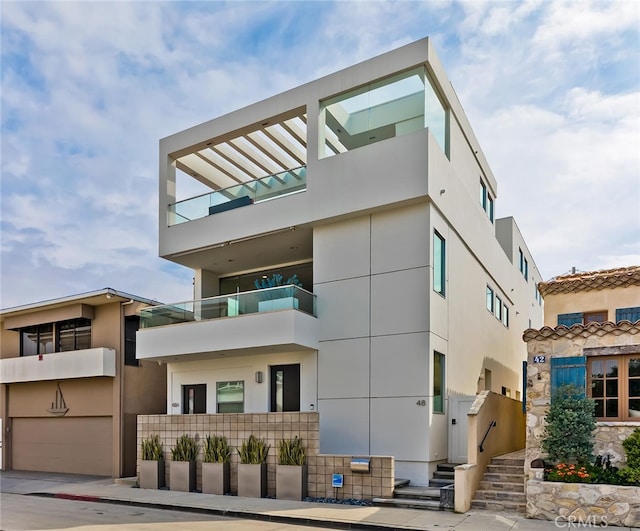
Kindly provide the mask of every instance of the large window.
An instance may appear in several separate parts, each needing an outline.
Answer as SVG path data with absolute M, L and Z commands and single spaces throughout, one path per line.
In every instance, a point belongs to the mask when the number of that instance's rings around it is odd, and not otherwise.
M 54 343 L 53 324 L 49 323 L 23 328 L 21 331 L 21 356 L 37 355 L 54 352 Z
M 321 102 L 319 131 L 321 135 L 320 157 L 326 157 L 352 150 L 377 142 L 410 133 L 428 127 L 442 149 L 448 155 L 447 134 L 447 112 L 431 83 L 424 67 L 418 67 L 369 84 Z
M 608 421 L 618 420 L 622 421 L 635 420 L 640 421 L 640 353 L 631 355 L 611 356 L 595 356 L 588 358 L 588 384 L 589 396 L 596 401 L 595 415 L 599 420 Z
M 217 413 L 244 413 L 244 381 L 228 381 L 224 382 L 216 382 L 216 395 Z
M 557 320 L 557 324 L 569 327 L 575 324 L 583 324 L 585 325 L 592 322 L 605 322 L 608 318 L 608 312 L 605 310 L 601 311 L 587 312 L 583 313 L 581 312 L 562 314 L 558 314 Z
M 433 246 L 433 290 L 445 297 L 446 262 L 446 250 L 444 238 L 436 231 L 434 231 Z
M 91 348 L 91 320 L 85 317 L 52 323 L 48 323 L 22 328 L 20 331 L 21 335 L 20 356 L 39 355 L 56 352 L 74 351 Z
M 433 413 L 444 413 L 444 398 L 445 376 L 445 356 L 442 354 L 434 351 L 433 366 L 434 367 L 433 374 Z

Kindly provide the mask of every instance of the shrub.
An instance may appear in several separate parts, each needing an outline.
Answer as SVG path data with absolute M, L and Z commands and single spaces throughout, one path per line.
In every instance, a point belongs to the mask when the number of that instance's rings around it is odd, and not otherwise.
M 542 443 L 543 449 L 548 453 L 550 460 L 563 463 L 578 463 L 583 464 L 591 461 L 593 452 L 593 431 L 596 426 L 594 414 L 595 402 L 584 396 L 584 391 L 573 385 L 567 385 L 560 387 L 553 397 L 550 408 L 545 418 L 547 425 L 545 431 L 545 437 Z
M 592 475 L 586 466 L 579 466 L 574 464 L 560 463 L 551 468 L 546 471 L 546 479 L 549 481 L 556 481 L 572 483 L 588 483 L 592 482 Z
M 266 463 L 267 457 L 270 447 L 263 439 L 258 439 L 252 433 L 248 439 L 243 442 L 241 448 L 238 449 L 239 458 L 242 464 L 261 464 Z
M 634 485 L 640 485 L 640 428 L 636 428 L 629 437 L 626 438 L 622 443 L 626 454 L 627 466 L 620 470 L 619 474 L 627 483 Z
M 279 444 L 279 465 L 291 465 L 300 466 L 305 464 L 306 458 L 305 449 L 302 444 L 302 439 L 296 436 L 294 439 L 283 439 Z
M 156 434 L 146 439 L 143 439 L 141 444 L 142 456 L 142 460 L 151 460 L 156 461 L 163 460 L 164 457 L 163 452 L 163 446 L 160 440 L 159 435 Z
M 211 435 L 206 436 L 203 446 L 203 462 L 208 463 L 230 463 L 231 449 L 225 436 Z
M 186 434 L 184 434 L 176 440 L 176 445 L 171 449 L 172 459 L 174 461 L 195 461 L 198 453 L 198 445 L 194 438 Z

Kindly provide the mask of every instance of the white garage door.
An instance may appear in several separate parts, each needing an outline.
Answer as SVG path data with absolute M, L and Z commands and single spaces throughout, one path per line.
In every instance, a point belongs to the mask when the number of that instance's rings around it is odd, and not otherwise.
M 16 470 L 28 470 L 112 476 L 112 417 L 54 417 L 52 418 L 12 418 L 12 468 Z

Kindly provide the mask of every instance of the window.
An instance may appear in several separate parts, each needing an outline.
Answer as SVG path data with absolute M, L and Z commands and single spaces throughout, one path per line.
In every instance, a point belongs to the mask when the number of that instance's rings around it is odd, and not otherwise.
M 37 355 L 54 352 L 53 329 L 53 324 L 49 323 L 23 328 L 21 331 L 21 356 Z
M 140 318 L 137 316 L 127 316 L 125 319 L 125 340 L 124 349 L 125 365 L 132 366 L 138 366 L 139 362 L 136 358 L 136 333 L 139 328 Z
M 493 224 L 494 218 L 494 200 L 489 194 L 488 197 L 487 213 L 490 220 Z
M 84 318 L 75 319 L 56 323 L 57 341 L 58 348 L 55 350 L 60 352 L 87 349 L 91 348 L 91 320 Z
M 445 374 L 445 356 L 442 354 L 434 351 L 434 356 L 433 363 L 434 368 L 433 375 L 433 413 L 444 413 L 444 396 Z
M 493 313 L 494 303 L 494 293 L 492 288 L 488 286 L 486 288 L 486 307 L 489 312 Z
M 519 248 L 519 270 L 522 274 L 525 280 L 528 281 L 528 274 L 529 276 L 528 267 L 528 261 L 525 257 L 523 252 L 521 248 Z
M 80 350 L 91 348 L 91 319 L 78 318 L 69 320 L 26 327 L 21 329 L 20 352 L 21 356 L 39 355 L 48 353 Z
M 616 310 L 616 322 L 621 322 L 619 321 L 626 320 L 634 323 L 640 319 L 640 307 L 632 307 L 630 308 L 624 308 Z
M 583 324 L 587 324 L 591 322 L 603 322 L 607 321 L 607 311 L 599 311 L 597 312 L 591 312 L 583 314 Z
M 495 300 L 495 314 L 496 318 L 500 321 L 502 321 L 502 308 L 503 306 L 502 301 L 500 297 L 496 295 Z
M 589 396 L 595 400 L 596 404 L 595 415 L 599 420 L 608 421 L 640 421 L 640 354 L 630 354 L 632 355 L 608 356 L 593 356 L 588 358 L 588 384 Z
M 434 231 L 433 246 L 433 290 L 445 297 L 445 288 L 446 254 L 445 239 L 436 231 Z
M 481 179 L 480 183 L 481 187 L 480 194 L 480 203 L 482 207 L 482 209 L 486 211 L 487 207 L 487 188 L 484 182 Z
M 428 128 L 444 152 L 448 153 L 447 111 L 433 86 L 425 68 L 421 66 L 380 80 L 325 100 L 320 103 L 319 130 L 321 140 L 320 157 L 328 157 L 378 142 Z
M 217 413 L 244 413 L 244 381 L 229 381 L 225 382 L 216 382 L 216 395 Z
M 503 305 L 502 322 L 504 326 L 508 328 L 509 326 L 509 308 L 505 305 Z

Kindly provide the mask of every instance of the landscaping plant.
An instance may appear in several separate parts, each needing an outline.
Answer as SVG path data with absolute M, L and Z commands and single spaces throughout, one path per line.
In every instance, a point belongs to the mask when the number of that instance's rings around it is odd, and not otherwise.
M 626 456 L 627 466 L 619 471 L 619 475 L 624 479 L 626 483 L 633 485 L 640 485 L 640 428 L 636 428 L 622 443 L 625 451 Z
M 146 439 L 143 439 L 141 444 L 142 454 L 142 460 L 156 461 L 163 460 L 164 457 L 163 452 L 163 446 L 160 440 L 159 435 L 155 434 Z
M 186 434 L 184 434 L 176 440 L 176 445 L 171 449 L 172 459 L 174 461 L 195 461 L 198 453 L 198 445 L 194 438 Z
M 297 436 L 293 439 L 283 439 L 279 444 L 278 452 L 279 462 L 280 465 L 290 465 L 301 466 L 305 464 L 306 458 L 305 449 L 302 444 L 302 439 Z
M 270 447 L 263 439 L 258 439 L 252 433 L 248 439 L 244 441 L 238 451 L 241 464 L 261 464 L 266 463 L 267 457 Z
M 212 435 L 207 435 L 204 442 L 203 449 L 203 462 L 208 463 L 230 463 L 231 449 L 225 436 Z
M 547 453 L 550 460 L 557 463 L 574 464 L 585 464 L 592 461 L 593 449 L 593 432 L 596 427 L 596 423 L 594 415 L 595 402 L 591 399 L 584 396 L 584 390 L 572 385 L 560 386 L 552 398 L 551 405 L 545 418 L 546 422 L 545 435 L 542 446 Z

